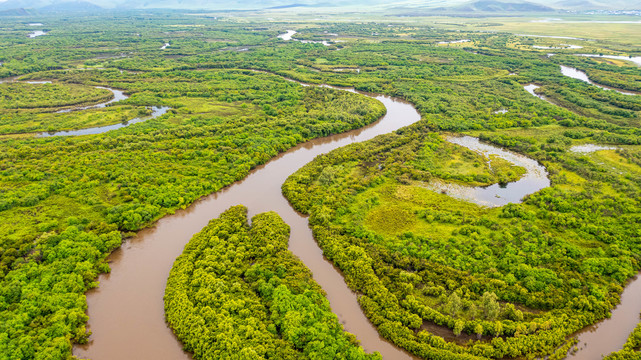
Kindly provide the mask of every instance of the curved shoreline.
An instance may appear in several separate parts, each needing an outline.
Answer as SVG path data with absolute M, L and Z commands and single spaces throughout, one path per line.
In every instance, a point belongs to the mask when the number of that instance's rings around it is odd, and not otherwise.
M 572 67 L 567 66 L 563 65 L 560 65 L 561 72 L 564 76 L 579 80 L 595 86 L 604 90 L 614 91 L 623 95 L 631 95 L 629 96 L 639 95 L 638 93 L 630 92 L 603 85 L 593 82 L 585 72 Z
M 547 170 L 538 162 L 523 155 L 482 142 L 477 138 L 466 136 L 447 136 L 446 141 L 466 148 L 481 154 L 489 159 L 490 155 L 494 155 L 526 169 L 526 173 L 518 180 L 503 185 L 499 184 L 494 184 L 486 186 L 469 186 L 445 181 L 433 180 L 425 186 L 432 191 L 445 193 L 452 197 L 475 203 L 481 206 L 492 207 L 498 207 L 513 203 L 518 203 L 525 197 L 542 189 L 550 186 Z
M 370 125 L 344 133 L 308 141 L 278 155 L 267 163 L 254 169 L 245 178 L 195 202 L 186 209 L 160 219 L 153 227 L 143 230 L 109 256 L 112 271 L 99 277 L 100 287 L 87 292 L 89 327 L 93 334 L 88 345 L 74 346 L 74 355 L 84 358 L 89 357 L 95 360 L 121 358 L 156 359 L 188 359 L 192 356 L 182 351 L 182 346 L 165 323 L 163 297 L 167 276 L 176 257 L 181 254 L 185 244 L 212 219 L 233 205 L 243 204 L 248 207 L 248 217 L 267 211 L 276 211 L 291 228 L 289 248 L 312 272 L 314 278 L 326 292 L 332 309 L 348 332 L 355 334 L 367 352 L 379 351 L 387 359 L 412 359 L 412 356 L 392 345 L 381 337 L 363 313 L 357 300 L 357 294 L 351 291 L 338 270 L 324 258 L 309 229 L 307 218 L 293 209 L 281 193 L 281 184 L 294 172 L 317 156 L 348 144 L 368 140 L 378 135 L 389 133 L 420 120 L 420 116 L 410 103 L 384 96 L 374 96 L 387 107 L 387 114 Z M 355 92 L 354 89 L 340 89 Z
M 99 134 L 118 129 L 149 120 L 162 116 L 172 108 L 163 106 L 160 107 L 152 106 L 147 108 L 153 112 L 150 115 L 131 119 L 123 122 L 107 125 L 68 130 L 36 132 L 30 132 L 10 134 L 1 134 L 4 135 L 33 135 L 37 137 L 79 136 L 86 135 Z M 113 98 L 107 101 L 91 105 L 83 106 L 76 106 L 56 111 L 54 113 L 66 113 L 91 109 L 104 108 L 113 103 L 128 99 L 129 97 L 123 90 L 119 90 L 103 86 L 94 86 L 94 88 L 108 90 L 113 94 Z M 47 80 L 42 81 L 16 81 L 32 84 L 49 84 L 53 82 Z M 14 77 L 0 80 L 0 83 L 9 82 L 16 82 Z
M 276 211 L 291 227 L 289 248 L 313 272 L 314 278 L 326 292 L 332 308 L 347 331 L 355 334 L 367 352 L 379 351 L 385 359 L 410 359 L 415 358 L 383 339 L 362 312 L 357 300 L 358 295 L 347 286 L 339 270 L 323 256 L 309 229 L 307 218 L 293 209 L 281 193 L 281 185 L 291 174 L 319 155 L 349 144 L 368 140 L 376 136 L 391 132 L 420 120 L 420 116 L 414 107 L 405 101 L 385 96 L 361 93 L 382 101 L 388 111 L 384 117 L 365 127 L 344 133 L 308 141 L 292 148 L 251 171 L 245 178 L 198 200 L 185 209 L 160 219 L 153 227 L 142 230 L 133 238 L 109 256 L 112 272 L 100 275 L 101 286 L 87 293 L 89 327 L 93 332 L 88 345 L 74 346 L 74 356 L 89 357 L 95 360 L 117 358 L 190 359 L 191 355 L 183 351 L 180 344 L 165 322 L 163 296 L 167 276 L 176 257 L 181 254 L 185 244 L 212 219 L 233 205 L 242 204 L 248 207 L 248 217 L 266 211 Z M 362 93 L 351 88 L 338 88 L 326 85 L 309 85 L 274 74 L 287 80 L 296 82 L 303 86 L 326 86 L 341 90 Z
M 36 137 L 48 137 L 71 136 L 76 136 L 98 134 L 122 128 L 138 123 L 159 117 L 165 114 L 170 108 L 168 107 L 151 107 L 152 114 L 142 117 L 132 119 L 125 122 L 102 126 L 86 128 L 75 130 L 66 130 L 54 132 L 45 132 L 35 133 Z

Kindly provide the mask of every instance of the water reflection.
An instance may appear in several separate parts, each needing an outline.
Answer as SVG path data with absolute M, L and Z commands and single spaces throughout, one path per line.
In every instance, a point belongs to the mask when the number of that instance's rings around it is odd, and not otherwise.
M 441 41 L 437 43 L 439 44 L 451 44 L 462 43 L 469 42 L 472 40 L 466 39 L 460 39 L 462 40 L 446 41 Z
M 483 187 L 476 187 L 436 180 L 431 181 L 427 186 L 430 190 L 445 193 L 452 197 L 472 202 L 487 207 L 496 207 L 503 206 L 509 203 L 519 203 L 526 196 L 550 186 L 550 182 L 547 172 L 543 166 L 536 161 L 525 156 L 481 142 L 478 138 L 465 136 L 461 137 L 447 137 L 446 140 L 451 143 L 462 146 L 479 153 L 489 159 L 492 154 L 526 169 L 526 174 L 517 181 L 506 184 L 495 184 Z
M 303 43 L 323 44 L 325 46 L 330 46 L 333 44 L 329 42 L 324 40 L 323 41 L 305 40 L 295 39 L 294 40 L 293 35 L 297 33 L 296 31 L 292 30 L 287 30 L 286 33 L 278 35 L 278 39 L 279 38 L 286 41 L 297 41 Z M 336 40 L 332 41 L 335 43 L 340 41 Z
M 103 108 L 112 103 L 127 99 L 128 97 L 123 91 L 110 88 L 106 87 L 96 86 L 96 88 L 100 89 L 109 90 L 114 95 L 112 99 L 108 101 L 98 104 L 81 107 L 75 107 L 68 109 L 60 110 L 56 113 L 64 113 L 73 111 L 77 111 L 98 108 Z
M 47 35 L 47 33 L 43 31 L 37 30 L 39 31 L 34 31 L 34 32 L 29 34 L 28 37 L 30 38 L 34 38 L 40 36 Z
M 185 209 L 163 218 L 152 227 L 141 231 L 133 238 L 109 256 L 111 273 L 99 275 L 100 287 L 86 293 L 91 334 L 89 344 L 74 347 L 74 356 L 95 359 L 191 359 L 190 354 L 183 351 L 182 346 L 165 323 L 163 297 L 167 277 L 173 263 L 193 234 L 201 230 L 210 220 L 232 206 L 240 204 L 247 206 L 249 217 L 265 211 L 276 211 L 291 228 L 289 248 L 313 272 L 313 277 L 326 293 L 332 309 L 346 329 L 360 340 L 363 347 L 368 352 L 379 351 L 385 359 L 403 360 L 414 358 L 383 339 L 361 310 L 357 296 L 346 284 L 340 271 L 324 258 L 322 250 L 318 246 L 308 225 L 307 217 L 295 211 L 282 195 L 281 187 L 286 178 L 319 155 L 355 142 L 365 141 L 401 128 L 420 120 L 420 116 L 411 104 L 387 96 L 364 94 L 380 100 L 387 109 L 387 114 L 381 119 L 365 127 L 345 133 L 312 140 L 278 155 L 267 163 L 252 170 L 244 179 L 201 199 Z M 355 93 L 354 89 L 341 89 Z
M 540 88 L 540 86 L 533 84 L 527 84 L 529 85 L 525 85 L 524 88 L 526 91 L 532 95 L 537 97 L 549 103 L 553 104 L 548 98 L 543 95 L 539 94 L 534 91 L 539 88 Z
M 105 126 L 95 127 L 76 130 L 53 132 L 43 132 L 36 135 L 36 137 L 46 137 L 69 136 L 74 136 L 98 134 L 122 128 L 138 123 L 153 119 L 163 115 L 171 108 L 167 107 L 151 107 L 152 113 L 151 115 L 132 119 L 122 123 Z
M 608 55 L 586 54 L 577 54 L 575 55 L 580 56 L 598 58 L 602 58 L 620 60 L 628 61 L 633 63 L 637 65 L 637 66 L 641 66 L 641 57 L 639 56 L 634 57 L 632 56 L 626 56 Z
M 639 314 L 641 310 L 641 277 L 636 276 L 627 284 L 621 296 L 621 303 L 614 308 L 611 313 L 611 317 L 583 329 L 576 334 L 578 341 L 577 346 L 579 350 L 574 353 L 569 353 L 567 359 L 588 360 L 599 360 L 611 353 L 622 349 L 629 335 L 639 323 Z
M 606 90 L 614 91 L 624 95 L 637 95 L 636 93 L 626 92 L 605 86 L 597 84 L 591 81 L 586 73 L 575 68 L 570 67 L 562 65 L 560 65 L 561 73 L 565 76 L 579 80 L 580 80 L 600 88 Z
M 583 46 L 568 44 L 560 44 L 560 46 L 547 46 L 533 45 L 532 48 L 539 49 L 581 49 L 584 47 Z
M 592 144 L 586 144 L 582 145 L 579 145 L 573 146 L 568 150 L 571 152 L 585 154 L 594 152 L 602 150 L 615 150 L 619 148 L 617 147 Z

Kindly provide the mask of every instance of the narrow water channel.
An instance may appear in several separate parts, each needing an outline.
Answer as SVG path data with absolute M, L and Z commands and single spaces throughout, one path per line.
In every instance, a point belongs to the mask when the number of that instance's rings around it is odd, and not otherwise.
M 611 317 L 583 329 L 575 334 L 578 341 L 578 351 L 568 354 L 567 359 L 588 360 L 598 360 L 615 351 L 621 350 L 629 335 L 640 321 L 641 303 L 641 276 L 635 276 L 626 286 L 621 296 L 621 303 L 612 310 Z M 584 154 L 590 153 L 595 151 L 617 149 L 615 147 L 591 144 L 572 146 L 568 151 Z M 523 88 L 531 94 L 551 103 L 547 98 L 534 92 L 539 86 L 530 83 Z M 583 81 L 589 81 L 588 77 L 568 70 L 573 68 L 567 68 L 563 75 L 577 78 Z
M 477 187 L 436 180 L 431 181 L 425 186 L 431 190 L 445 193 L 452 197 L 476 203 L 482 206 L 491 207 L 503 206 L 509 203 L 520 203 L 524 197 L 550 186 L 550 182 L 546 169 L 536 161 L 525 156 L 487 144 L 480 142 L 478 138 L 467 136 L 457 137 L 451 136 L 446 138 L 448 142 L 465 147 L 481 154 L 489 160 L 493 156 L 497 156 L 518 166 L 525 168 L 526 172 L 519 180 L 502 185 L 498 184 Z
M 551 104 L 554 104 L 548 98 L 543 95 L 539 94 L 534 91 L 539 88 L 540 88 L 540 86 L 535 84 L 527 84 L 529 85 L 525 85 L 524 88 L 527 92 L 534 96 L 547 102 Z
M 124 122 L 110 125 L 86 128 L 75 130 L 71 130 L 52 132 L 45 132 L 35 133 L 35 137 L 79 136 L 82 135 L 89 135 L 102 133 L 118 129 L 159 117 L 165 114 L 171 107 L 159 107 L 151 106 L 151 115 L 131 119 Z M 66 109 L 56 111 L 56 113 L 65 113 L 90 109 L 103 108 L 113 103 L 127 99 L 129 96 L 124 93 L 124 91 L 101 86 L 95 88 L 108 90 L 114 95 L 111 99 L 105 102 L 87 106 L 76 106 Z M 51 81 L 46 80 L 42 81 L 24 81 L 24 83 L 33 84 L 51 84 Z M 0 80 L 0 83 L 9 82 L 16 82 L 16 77 Z
M 72 136 L 89 135 L 103 133 L 125 127 L 159 117 L 165 114 L 170 108 L 168 107 L 151 107 L 152 112 L 150 115 L 136 118 L 120 123 L 110 125 L 73 130 L 53 132 L 42 132 L 37 134 L 36 137 Z
M 601 58 L 620 60 L 632 62 L 638 66 L 641 66 L 641 56 L 635 56 L 637 57 L 631 56 L 609 55 L 586 54 L 585 54 L 575 54 L 578 56 Z
M 75 107 L 68 109 L 57 111 L 57 113 L 63 113 L 67 112 L 84 110 L 88 109 L 97 108 L 103 108 L 112 103 L 120 101 L 129 98 L 124 92 L 120 90 L 114 89 L 108 87 L 96 86 L 96 88 L 111 91 L 114 97 L 110 100 L 105 102 L 87 106 L 81 107 Z
M 367 352 L 379 351 L 385 359 L 412 359 L 410 355 L 398 349 L 379 336 L 358 305 L 356 294 L 347 287 L 340 272 L 324 258 L 309 229 L 307 218 L 293 210 L 281 193 L 281 186 L 288 176 L 319 155 L 349 144 L 368 140 L 378 135 L 391 132 L 420 120 L 420 116 L 411 104 L 384 96 L 374 96 L 387 107 L 387 114 L 377 122 L 358 130 L 310 141 L 291 149 L 252 171 L 246 178 L 196 202 L 188 208 L 159 220 L 154 227 L 143 230 L 110 256 L 111 273 L 99 276 L 100 287 L 87 293 L 89 327 L 92 332 L 89 344 L 75 347 L 73 354 L 81 358 L 102 359 L 189 359 L 190 355 L 182 351 L 180 344 L 165 323 L 163 299 L 165 284 L 173 262 L 193 235 L 207 225 L 208 221 L 234 205 L 242 204 L 248 207 L 249 216 L 268 211 L 276 211 L 291 227 L 290 250 L 303 261 L 326 292 L 333 311 L 348 331 L 356 335 Z
M 329 41 L 323 40 L 324 41 L 306 40 L 294 39 L 293 37 L 297 32 L 293 30 L 287 30 L 286 33 L 278 35 L 278 39 L 279 38 L 286 41 L 296 41 L 307 44 L 309 43 L 312 44 L 322 44 L 325 46 L 330 46 L 333 44 Z M 335 42 L 341 42 L 339 41 L 332 41 Z
M 562 75 L 579 80 L 583 81 L 590 84 L 605 90 L 614 91 L 624 95 L 638 95 L 635 93 L 622 91 L 617 89 L 597 84 L 590 80 L 590 79 L 586 73 L 575 68 L 570 67 L 562 65 L 560 66 Z

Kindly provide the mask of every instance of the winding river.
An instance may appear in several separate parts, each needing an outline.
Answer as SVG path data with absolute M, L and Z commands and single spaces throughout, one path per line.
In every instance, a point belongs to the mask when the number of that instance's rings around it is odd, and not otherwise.
M 637 276 L 628 283 L 621 295 L 621 302 L 611 313 L 611 317 L 583 329 L 576 334 L 578 342 L 577 346 L 579 350 L 574 353 L 568 354 L 567 359 L 586 360 L 599 360 L 611 353 L 622 349 L 629 335 L 640 321 L 639 316 L 641 309 L 641 277 Z
M 88 326 L 92 333 L 88 344 L 74 346 L 74 355 L 81 358 L 102 359 L 190 359 L 191 355 L 183 351 L 181 345 L 165 323 L 163 297 L 167 277 L 176 257 L 180 255 L 186 243 L 213 218 L 217 217 L 231 206 L 240 204 L 247 205 L 249 216 L 267 211 L 276 211 L 291 227 L 289 249 L 311 269 L 314 278 L 326 292 L 332 308 L 347 331 L 355 334 L 367 352 L 379 351 L 385 359 L 413 359 L 414 357 L 392 345 L 380 336 L 362 312 L 357 301 L 357 295 L 349 289 L 338 269 L 325 259 L 308 226 L 307 218 L 293 209 L 281 193 L 281 186 L 288 176 L 319 155 L 352 143 L 365 141 L 401 128 L 420 120 L 420 116 L 411 104 L 387 96 L 364 94 L 375 98 L 383 103 L 387 109 L 387 114 L 376 122 L 363 128 L 340 134 L 308 141 L 278 155 L 267 163 L 252 170 L 247 177 L 213 194 L 203 197 L 187 208 L 161 219 L 152 227 L 139 232 L 109 256 L 111 273 L 99 275 L 100 286 L 87 293 L 89 322 Z M 531 159 L 507 159 L 527 168 L 538 179 L 535 186 L 515 186 L 509 196 L 512 202 L 549 185 L 544 168 Z M 464 137 L 447 139 L 454 143 L 489 154 L 498 148 L 479 143 L 477 138 Z M 504 152 L 496 155 L 503 157 L 521 156 L 498 149 Z M 622 330 L 619 339 L 625 340 L 630 331 Z M 625 291 L 635 290 L 631 284 Z M 623 298 L 627 302 L 628 297 L 625 292 Z M 637 312 L 639 307 L 632 303 Z
M 637 65 L 637 66 L 641 66 L 641 58 L 640 56 L 632 57 L 628 56 L 612 55 L 607 55 L 587 54 L 576 54 L 579 56 L 589 57 L 600 58 L 613 59 L 627 61 L 631 62 Z
M 540 88 L 540 86 L 535 84 L 527 84 L 529 85 L 525 85 L 524 88 L 527 92 L 534 96 L 547 102 L 551 104 L 555 104 L 543 95 L 539 94 L 534 91 L 539 88 Z
M 99 89 L 104 89 L 112 92 L 113 96 L 111 100 L 105 102 L 87 106 L 81 107 L 74 107 L 69 109 L 65 109 L 57 111 L 57 113 L 63 113 L 67 112 L 83 110 L 95 108 L 103 108 L 112 103 L 127 99 L 129 97 L 123 91 L 101 86 L 95 86 Z M 27 82 L 30 83 L 37 83 L 35 82 Z
M 639 322 L 639 314 L 641 310 L 641 275 L 630 280 L 621 295 L 621 303 L 611 311 L 611 317 L 578 331 L 575 335 L 578 341 L 578 351 L 568 353 L 567 358 L 585 360 L 598 360 L 615 351 L 621 350 L 629 335 Z M 616 91 L 626 95 L 638 95 L 633 93 L 626 93 L 621 91 L 600 86 L 591 82 L 585 73 L 573 68 L 561 66 L 562 75 L 578 79 L 603 88 Z M 585 155 L 596 151 L 617 149 L 617 147 L 592 144 L 576 145 L 568 150 L 572 152 Z M 534 92 L 539 86 L 530 83 L 523 88 L 531 94 L 551 103 L 547 98 Z
M 125 127 L 152 119 L 163 115 L 171 108 L 167 107 L 151 107 L 152 113 L 148 116 L 135 118 L 122 123 L 97 127 L 86 128 L 77 130 L 62 131 L 54 132 L 42 132 L 37 134 L 36 137 L 68 136 L 75 136 L 96 134 L 103 133 Z M 92 108 L 97 106 L 93 106 Z
M 74 347 L 74 354 L 80 358 L 103 359 L 189 359 L 190 355 L 184 352 L 172 332 L 165 324 L 163 298 L 166 281 L 173 262 L 193 235 L 207 225 L 208 221 L 234 205 L 242 204 L 248 207 L 249 217 L 265 211 L 275 211 L 292 227 L 289 247 L 312 271 L 315 279 L 326 292 L 332 308 L 348 332 L 354 333 L 368 352 L 378 351 L 387 359 L 413 359 L 410 355 L 396 348 L 381 337 L 360 309 L 356 294 L 347 287 L 340 272 L 324 258 L 309 229 L 307 218 L 295 211 L 281 193 L 281 186 L 288 176 L 319 155 L 349 144 L 368 140 L 378 135 L 389 133 L 420 120 L 420 116 L 411 104 L 385 96 L 374 96 L 387 107 L 387 114 L 376 122 L 360 129 L 303 143 L 279 155 L 267 163 L 252 170 L 246 178 L 199 200 L 186 209 L 160 219 L 153 227 L 141 231 L 109 257 L 112 272 L 99 276 L 100 287 L 87 293 L 89 328 L 93 332 L 88 345 Z
M 324 40 L 322 41 L 306 40 L 294 39 L 293 37 L 297 32 L 293 30 L 287 30 L 286 33 L 280 35 L 277 37 L 285 41 L 296 41 L 307 44 L 307 43 L 316 44 L 322 44 L 325 46 L 330 46 L 333 44 L 328 41 Z M 336 40 L 332 42 L 340 42 Z
M 561 44 L 558 46 L 546 46 L 532 45 L 532 48 L 539 49 L 544 49 L 553 50 L 557 49 L 561 50 L 576 49 L 581 49 L 584 47 L 583 46 L 568 44 Z
M 594 83 L 595 82 L 591 81 L 586 73 L 575 68 L 570 67 L 562 65 L 560 65 L 561 74 L 564 76 L 576 79 L 598 87 L 605 90 L 612 91 L 625 95 L 639 95 L 638 93 L 628 92 Z M 528 84 L 524 86 L 525 90 L 531 94 L 549 103 L 554 104 L 552 101 L 543 95 L 535 92 L 536 89 L 540 88 L 540 86 L 535 84 Z

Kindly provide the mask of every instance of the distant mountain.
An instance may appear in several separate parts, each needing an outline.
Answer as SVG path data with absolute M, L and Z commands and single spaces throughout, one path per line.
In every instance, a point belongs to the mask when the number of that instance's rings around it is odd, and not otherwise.
M 302 7 L 306 7 L 310 6 L 306 4 L 295 3 L 293 4 L 274 6 L 267 9 L 284 9 Z
M 600 5 L 596 5 L 590 1 L 586 0 L 564 0 L 554 3 L 554 7 L 565 9 L 572 9 L 576 8 L 589 9 L 593 9 L 599 7 L 600 7 Z
M 449 9 L 464 12 L 492 12 L 497 13 L 520 12 L 552 12 L 557 10 L 553 8 L 543 5 L 530 2 L 505 2 L 494 0 L 480 0 L 458 6 Z
M 103 8 L 99 6 L 89 2 L 83 1 L 73 1 L 69 2 L 55 3 L 37 9 L 41 12 L 92 12 L 104 10 Z
M 27 10 L 23 8 L 14 8 L 16 9 L 0 10 L 0 16 L 21 16 L 34 15 L 38 12 L 32 9 Z
M 33 9 L 48 5 L 50 3 L 45 1 L 39 0 L 7 0 L 9 1 L 0 2 L 0 10 L 9 10 L 16 11 L 20 9 Z
M 0 10 L 11 10 L 18 13 L 22 9 L 43 9 L 50 12 L 55 11 L 63 12 L 80 11 L 98 11 L 102 9 L 171 9 L 194 10 L 278 10 L 310 8 L 348 8 L 358 10 L 405 9 L 411 12 L 427 11 L 488 14 L 493 13 L 540 13 L 551 12 L 559 9 L 574 10 L 586 10 L 607 9 L 611 10 L 632 9 L 641 9 L 641 0 L 475 0 L 466 2 L 466 0 L 306 0 L 229 0 L 223 1 L 203 0 L 43 0 L 0 0 Z
M 282 0 L 231 0 L 222 2 L 207 0 L 132 0 L 119 4 L 119 7 L 127 8 L 150 9 L 156 8 L 173 9 L 188 9 L 197 10 L 201 9 L 216 10 L 246 10 L 269 9 L 280 9 L 310 7 L 362 7 L 376 5 L 386 5 L 390 2 L 386 0 L 350 0 L 346 1 L 340 0 L 299 0 L 294 3 L 286 2 Z
M 634 9 L 636 10 L 641 9 L 641 0 L 563 0 L 550 2 L 549 0 L 538 0 L 541 2 L 549 3 L 548 5 L 561 9 L 582 11 L 589 10 L 630 10 Z

